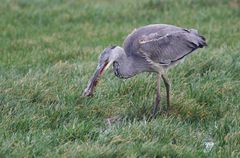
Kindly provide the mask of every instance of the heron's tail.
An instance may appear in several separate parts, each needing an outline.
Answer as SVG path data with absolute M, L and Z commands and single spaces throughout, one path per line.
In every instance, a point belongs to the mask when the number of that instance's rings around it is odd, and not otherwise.
M 199 37 L 198 43 L 199 41 L 199 46 L 197 47 L 204 48 L 202 47 L 207 46 L 206 39 L 205 37 L 199 34 L 197 30 L 193 29 L 188 30 L 191 32 L 189 33 L 192 33 Z
M 202 48 L 202 47 L 207 46 L 206 39 L 204 36 L 200 35 L 198 35 L 201 39 L 199 47 Z

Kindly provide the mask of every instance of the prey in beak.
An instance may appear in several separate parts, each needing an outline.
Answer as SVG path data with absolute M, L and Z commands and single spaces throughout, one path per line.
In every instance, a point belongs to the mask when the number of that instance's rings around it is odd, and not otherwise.
M 96 86 L 98 82 L 100 77 L 103 73 L 113 62 L 118 56 L 116 56 L 116 52 L 113 51 L 116 46 L 112 46 L 114 47 L 109 47 L 105 49 L 104 50 L 100 55 L 99 58 L 99 63 L 96 69 L 94 74 L 93 75 L 90 79 L 86 88 L 83 93 L 83 96 L 92 96 L 93 94 L 94 89 Z
M 100 63 L 96 69 L 95 73 L 93 75 L 89 81 L 87 86 L 85 90 L 84 91 L 83 96 L 92 96 L 93 94 L 94 89 L 98 83 L 99 79 L 103 72 L 108 66 L 109 62 L 107 61 L 104 62 L 104 63 L 100 65 Z

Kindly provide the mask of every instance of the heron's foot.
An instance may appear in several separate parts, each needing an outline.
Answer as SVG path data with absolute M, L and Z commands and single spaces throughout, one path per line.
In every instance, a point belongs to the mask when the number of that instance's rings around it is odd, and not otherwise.
M 155 119 L 159 113 L 158 107 L 157 109 L 154 105 L 151 116 L 150 118 Z
M 160 115 L 158 114 L 162 115 L 170 113 L 171 109 L 169 108 L 163 108 L 161 109 L 153 110 L 151 116 L 151 118 L 155 118 L 158 116 L 156 115 Z
M 154 118 L 154 120 L 159 113 L 161 111 L 159 110 L 160 104 L 160 97 L 156 97 L 155 103 L 154 103 L 152 111 L 151 118 Z
M 158 116 L 157 115 L 161 114 L 159 115 L 166 115 L 167 114 L 168 115 L 170 113 L 171 109 L 169 105 L 165 106 L 166 107 L 159 108 L 159 104 L 160 106 L 159 102 L 157 106 L 156 103 L 153 105 L 153 108 L 152 113 L 150 118 L 153 119 L 154 119 Z
M 171 110 L 170 101 L 170 100 L 167 96 L 167 104 L 163 110 L 165 111 L 163 112 L 169 112 Z
M 169 105 L 168 105 L 161 110 L 161 114 L 169 114 L 171 110 L 171 109 Z

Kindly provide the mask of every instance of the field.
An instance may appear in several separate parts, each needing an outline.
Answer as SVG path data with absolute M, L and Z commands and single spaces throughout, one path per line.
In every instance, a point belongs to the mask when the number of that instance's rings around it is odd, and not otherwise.
M 90 1 L 86 0 L 1 0 L 0 11 L 0 130 L 0 157 L 145 157 L 240 157 L 240 0 L 140 0 L 123 0 L 119 1 L 109 0 Z M 128 80 L 122 80 L 115 77 L 111 69 L 104 74 L 96 90 L 94 97 L 86 98 L 81 95 L 97 64 L 98 56 L 105 47 L 116 44 L 121 46 L 124 39 L 133 29 L 150 23 L 166 23 L 188 28 L 194 28 L 207 38 L 208 47 L 199 50 L 187 57 L 183 63 L 168 71 L 168 77 L 171 81 L 171 88 L 172 108 L 169 112 L 158 115 L 156 119 L 148 120 L 156 92 L 156 75 L 147 73 L 138 75 Z M 163 84 L 162 85 L 162 106 L 166 105 L 166 101 Z M 214 146 L 207 148 L 209 144 Z

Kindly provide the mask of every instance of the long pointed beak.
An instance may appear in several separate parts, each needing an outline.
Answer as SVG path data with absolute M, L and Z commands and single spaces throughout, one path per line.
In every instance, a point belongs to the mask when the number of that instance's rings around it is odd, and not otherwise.
M 107 62 L 106 62 L 103 64 L 98 66 L 95 72 L 89 81 L 87 86 L 83 93 L 83 96 L 92 96 L 93 94 L 94 89 L 98 83 L 99 78 L 102 74 L 105 68 L 107 68 L 107 67 L 109 63 Z

